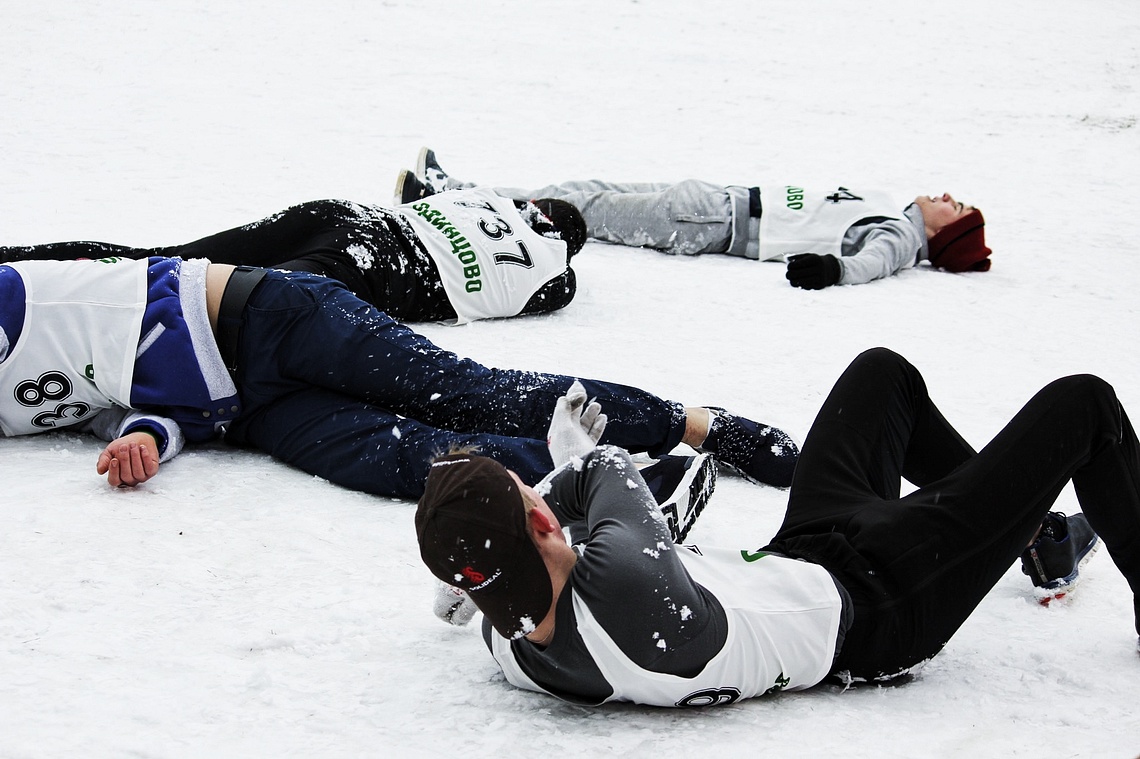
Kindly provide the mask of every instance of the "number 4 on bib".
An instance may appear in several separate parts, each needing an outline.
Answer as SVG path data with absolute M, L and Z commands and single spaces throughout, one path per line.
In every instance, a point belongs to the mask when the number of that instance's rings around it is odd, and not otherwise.
M 833 203 L 838 203 L 844 200 L 850 200 L 861 201 L 865 199 L 852 193 L 846 187 L 839 187 L 836 192 L 826 197 L 827 200 Z

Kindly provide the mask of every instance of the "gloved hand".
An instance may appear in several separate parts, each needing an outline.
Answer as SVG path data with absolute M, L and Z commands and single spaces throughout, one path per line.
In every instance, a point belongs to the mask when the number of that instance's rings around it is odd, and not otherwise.
M 806 253 L 793 256 L 788 259 L 786 277 L 792 286 L 807 289 L 818 290 L 837 284 L 841 274 L 841 269 L 839 261 L 835 256 Z
M 584 456 L 593 450 L 603 433 L 608 417 L 601 413 L 601 405 L 596 402 L 586 403 L 587 399 L 585 389 L 576 379 L 564 396 L 558 399 L 551 419 L 547 441 L 551 456 L 557 468 L 574 458 Z
M 470 622 L 478 608 L 468 594 L 462 589 L 440 582 L 437 586 L 436 593 L 433 604 L 433 611 L 438 618 L 447 623 L 458 626 L 463 626 Z

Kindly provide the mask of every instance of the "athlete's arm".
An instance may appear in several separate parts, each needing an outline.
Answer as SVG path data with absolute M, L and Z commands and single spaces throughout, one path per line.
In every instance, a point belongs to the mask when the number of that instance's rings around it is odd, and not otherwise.
M 550 280 L 537 292 L 530 299 L 521 310 L 520 315 L 548 313 L 564 308 L 573 300 L 576 292 L 576 276 L 573 269 L 567 268 L 562 274 Z
M 106 441 L 113 441 L 134 432 L 146 432 L 155 439 L 160 462 L 168 461 L 178 454 L 184 445 L 185 437 L 182 429 L 177 422 L 169 418 L 136 410 L 114 406 L 103 410 L 85 423 L 82 429 Z M 191 430 L 193 440 L 206 440 L 214 434 L 213 425 L 200 425 L 201 429 Z
M 551 478 L 547 502 L 563 524 L 582 521 L 589 533 L 574 570 L 573 587 L 623 653 L 640 666 L 653 671 L 684 676 L 693 676 L 722 646 L 727 634 L 727 621 L 721 604 L 691 578 L 676 552 L 687 550 L 673 543 L 663 516 L 627 452 L 613 446 L 601 446 L 584 457 L 582 467 L 568 465 Z
M 843 242 L 843 255 L 840 259 L 841 271 L 839 285 L 860 284 L 890 276 L 905 268 L 913 266 L 922 243 L 919 234 L 912 223 L 906 219 L 880 219 L 871 223 L 855 225 L 848 230 Z

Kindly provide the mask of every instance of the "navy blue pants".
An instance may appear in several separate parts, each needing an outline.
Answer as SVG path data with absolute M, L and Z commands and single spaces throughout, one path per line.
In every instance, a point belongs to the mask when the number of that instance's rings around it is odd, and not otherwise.
M 244 410 L 225 435 L 228 442 L 256 447 L 285 462 L 350 488 L 387 496 L 419 498 L 431 459 L 456 446 L 474 446 L 514 471 L 526 482 L 535 483 L 553 468 L 545 441 L 554 404 L 575 379 L 568 376 L 489 368 L 442 349 L 350 293 L 337 281 L 308 274 L 270 271 L 253 292 L 246 307 L 239 339 L 236 376 Z M 686 423 L 683 407 L 630 386 L 583 379 L 586 392 L 601 403 L 609 419 L 603 442 L 654 454 L 666 453 L 681 441 Z
M 1057 380 L 1038 392 L 987 446 L 977 453 L 958 435 L 931 401 L 919 371 L 901 357 L 883 348 L 861 354 L 837 381 L 804 442 L 791 488 L 785 519 L 770 548 L 819 563 L 831 570 L 852 596 L 855 614 L 833 671 L 870 679 L 895 675 L 937 654 L 1024 550 L 1063 487 L 1072 480 L 1084 513 L 1136 594 L 1140 591 L 1140 444 L 1112 388 L 1101 379 L 1084 374 Z M 900 498 L 902 476 L 919 488 Z

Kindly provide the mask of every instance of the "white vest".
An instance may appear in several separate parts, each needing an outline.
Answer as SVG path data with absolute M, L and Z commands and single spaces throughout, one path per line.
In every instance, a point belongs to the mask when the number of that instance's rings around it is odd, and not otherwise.
M 133 371 L 147 295 L 147 261 L 105 259 L 92 261 L 27 261 L 8 265 L 20 274 L 26 293 L 25 321 L 17 343 L 0 366 L 0 428 L 6 436 L 36 433 L 79 424 L 113 405 L 129 408 Z
M 461 323 L 486 318 L 516 316 L 536 292 L 547 282 L 567 269 L 567 248 L 564 242 L 539 235 L 526 224 L 511 201 L 482 188 L 436 194 L 422 200 L 396 207 L 413 228 L 438 268 L 445 291 Z
M 780 557 L 727 549 L 678 546 L 679 554 L 691 577 L 715 596 L 725 609 L 729 628 L 725 644 L 696 677 L 688 678 L 648 671 L 631 662 L 606 633 L 577 593 L 572 596 L 578 629 L 591 656 L 614 692 L 606 701 L 624 701 L 661 706 L 699 706 L 725 704 L 774 691 L 805 689 L 826 677 L 834 657 L 842 603 L 831 575 L 822 566 Z M 512 654 L 510 641 L 494 633 L 492 652 L 508 681 L 519 687 L 546 692 L 524 673 Z M 630 613 L 637 613 L 636 601 L 630 601 Z
M 842 240 L 848 228 L 862 219 L 873 217 L 896 219 L 902 218 L 899 208 L 886 193 L 854 191 L 841 187 L 831 191 L 808 189 L 785 185 L 762 186 L 761 192 L 762 206 L 759 229 L 759 260 L 785 260 L 790 256 L 801 253 L 830 254 L 840 258 Z

